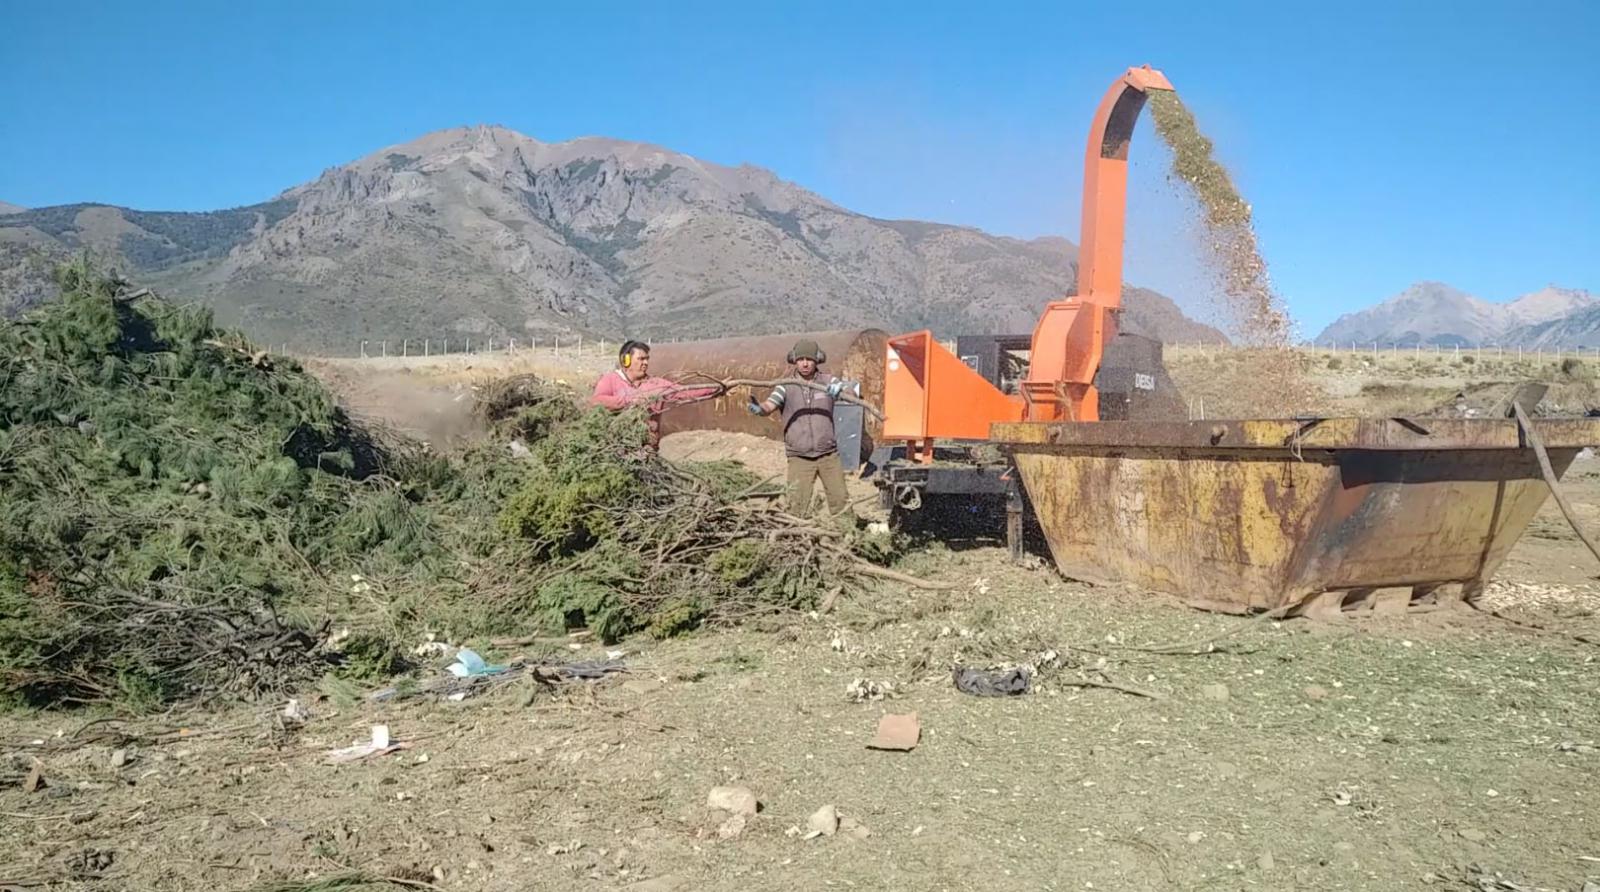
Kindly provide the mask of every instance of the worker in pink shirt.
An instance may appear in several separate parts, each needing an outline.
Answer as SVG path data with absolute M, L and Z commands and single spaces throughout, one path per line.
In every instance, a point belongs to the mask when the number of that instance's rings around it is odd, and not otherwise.
M 617 368 L 603 375 L 596 383 L 589 403 L 614 410 L 620 410 L 637 405 L 646 406 L 648 411 L 649 447 L 654 450 L 660 442 L 659 418 L 667 402 L 700 399 L 717 394 L 717 388 L 711 387 L 668 394 L 663 392 L 678 386 L 672 380 L 650 377 L 648 373 L 650 349 L 647 343 L 628 339 L 620 348 Z

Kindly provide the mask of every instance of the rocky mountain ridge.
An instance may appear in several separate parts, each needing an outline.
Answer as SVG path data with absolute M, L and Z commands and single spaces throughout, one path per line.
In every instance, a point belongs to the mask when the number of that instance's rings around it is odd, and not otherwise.
M 1600 318 L 1595 318 L 1600 299 L 1586 291 L 1549 286 L 1505 302 L 1490 302 L 1440 282 L 1420 282 L 1391 298 L 1372 307 L 1340 317 L 1316 337 L 1319 344 L 1377 343 L 1405 346 L 1473 346 L 1489 344 L 1556 347 L 1599 346 Z
M 25 280 L 26 261 L 88 248 L 165 291 L 209 302 L 222 320 L 269 342 L 287 342 L 318 352 L 349 353 L 360 338 L 534 336 L 560 333 L 695 337 L 877 326 L 901 331 L 929 327 L 942 334 L 1029 331 L 1044 303 L 1071 292 L 1076 279 L 1076 246 L 1061 238 L 1018 240 L 955 225 L 874 218 L 852 212 L 758 167 L 717 165 L 657 146 L 597 137 L 547 144 L 503 128 L 482 126 L 438 131 L 335 168 L 260 205 L 201 214 L 147 212 L 93 205 L 32 209 L 0 217 L 0 286 Z M 1221 340 L 1217 330 L 1190 320 L 1165 296 L 1131 286 L 1125 298 L 1124 328 L 1175 342 Z M 13 311 L 43 292 L 8 289 Z

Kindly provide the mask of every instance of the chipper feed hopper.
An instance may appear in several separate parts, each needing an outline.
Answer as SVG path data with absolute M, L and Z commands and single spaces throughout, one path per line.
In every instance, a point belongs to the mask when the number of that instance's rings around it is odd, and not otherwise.
M 1118 334 L 1128 150 L 1137 118 L 1150 91 L 1173 89 L 1163 74 L 1147 67 L 1130 69 L 1115 81 L 1097 108 L 1086 147 L 1078 293 L 1047 305 L 1031 337 L 1027 369 L 1011 394 L 923 332 L 890 337 L 885 350 L 883 443 L 900 442 L 905 453 L 880 483 L 892 500 L 906 507 L 932 491 L 1006 493 L 1012 554 L 1020 555 L 1023 504 L 1030 504 L 1058 567 L 1071 578 L 1126 583 L 1175 594 L 1199 605 L 1231 611 L 1400 605 L 1448 592 L 1472 595 L 1492 574 L 1550 493 L 1523 427 L 1511 419 L 1316 418 L 1188 421 L 1160 366 L 1159 344 L 1143 363 L 1113 360 L 1118 352 L 1138 356 Z M 1600 418 L 1531 421 L 1546 446 L 1555 476 L 1563 473 L 1582 447 L 1600 442 Z M 985 443 L 1009 461 L 951 467 L 941 474 L 934 442 L 966 448 Z

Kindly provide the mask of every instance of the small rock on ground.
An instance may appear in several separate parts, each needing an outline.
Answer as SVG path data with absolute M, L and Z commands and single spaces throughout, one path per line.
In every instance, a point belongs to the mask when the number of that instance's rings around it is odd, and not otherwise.
M 1218 683 L 1205 685 L 1200 688 L 1200 694 L 1203 699 L 1217 702 L 1221 702 L 1229 700 L 1231 695 L 1227 685 Z
M 1487 834 L 1483 831 L 1471 828 L 1458 830 L 1458 834 L 1464 839 L 1473 842 L 1482 842 L 1486 840 Z
M 717 831 L 719 839 L 729 840 L 738 838 L 746 828 L 747 820 L 745 815 L 736 813 L 730 817 L 719 826 Z
M 1306 698 L 1313 701 L 1320 701 L 1326 699 L 1329 695 L 1328 690 L 1320 685 L 1312 685 L 1305 687 L 1303 693 Z
M 708 793 L 706 803 L 708 807 L 729 811 L 737 815 L 752 816 L 759 811 L 759 802 L 753 793 L 748 788 L 737 786 L 719 786 L 711 789 Z
M 833 836 L 838 829 L 840 821 L 835 805 L 828 804 L 823 806 L 810 816 L 807 823 L 808 829 L 818 832 L 825 836 Z
M 42 765 L 36 762 L 29 771 L 22 785 L 23 792 L 31 794 L 43 788 L 50 786 L 45 782 Z

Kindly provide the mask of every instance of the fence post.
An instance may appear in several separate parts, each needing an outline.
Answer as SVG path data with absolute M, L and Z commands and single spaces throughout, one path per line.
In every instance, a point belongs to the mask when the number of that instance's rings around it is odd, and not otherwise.
M 359 349 L 361 358 L 368 358 L 367 353 L 366 346 L 368 342 L 367 340 L 361 340 Z
M 402 339 L 402 356 L 404 357 L 408 356 L 409 343 L 409 339 Z
M 577 337 L 576 353 L 581 356 L 583 343 L 583 339 L 581 334 Z
M 387 343 L 386 338 L 380 342 L 381 356 L 386 358 L 387 354 Z
M 424 345 L 424 355 L 425 357 L 430 355 L 430 350 L 431 346 L 430 339 L 425 338 Z

